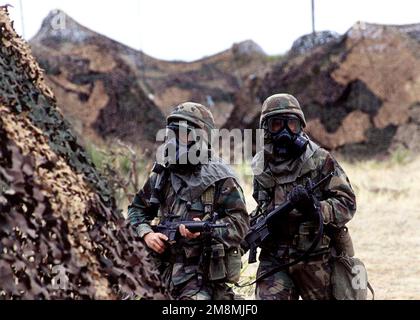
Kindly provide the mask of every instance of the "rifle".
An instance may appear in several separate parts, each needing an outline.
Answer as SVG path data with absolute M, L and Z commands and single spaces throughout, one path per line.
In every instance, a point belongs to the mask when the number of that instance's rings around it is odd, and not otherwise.
M 291 212 L 295 208 L 291 202 L 287 200 L 276 208 L 267 214 L 259 216 L 253 219 L 254 224 L 251 227 L 244 240 L 241 245 L 245 252 L 249 250 L 249 254 L 248 263 L 252 263 L 256 262 L 257 249 L 263 241 L 265 241 L 270 234 L 269 226 L 271 225 L 282 216 L 283 216 Z M 315 184 L 310 181 L 306 187 L 308 193 L 312 195 L 315 190 L 334 175 L 334 172 L 331 172 Z
M 215 222 L 217 218 L 217 214 L 215 214 L 213 221 L 182 221 L 172 222 L 168 220 L 156 226 L 152 226 L 153 231 L 164 234 L 168 237 L 168 243 L 172 244 L 176 242 L 180 237 L 179 228 L 180 225 L 185 225 L 186 229 L 193 233 L 201 232 L 199 233 L 207 232 L 211 232 L 215 229 L 221 228 L 225 228 L 229 227 L 229 223 L 224 223 L 216 224 Z

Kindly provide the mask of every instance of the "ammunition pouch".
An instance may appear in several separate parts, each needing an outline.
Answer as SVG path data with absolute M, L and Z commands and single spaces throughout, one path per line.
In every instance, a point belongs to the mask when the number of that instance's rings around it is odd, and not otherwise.
M 350 257 L 353 257 L 355 253 L 354 254 L 354 249 L 353 245 L 352 240 L 347 227 L 344 227 L 340 228 L 335 228 L 330 232 L 332 244 L 337 256 L 346 255 Z
M 236 283 L 239 281 L 241 268 L 242 268 L 242 260 L 241 262 L 242 253 L 241 249 L 235 247 L 227 249 L 221 243 L 211 245 L 211 250 L 209 262 L 208 275 L 208 279 L 211 281 L 221 281 L 229 283 Z
M 225 258 L 225 250 L 223 244 L 218 243 L 220 244 L 215 244 L 211 245 L 209 254 L 209 258 L 208 279 L 211 281 L 225 280 L 227 272 L 226 267 L 224 262 Z
M 296 250 L 304 252 L 308 250 L 311 246 L 315 238 L 318 231 L 318 227 L 312 222 L 304 222 L 300 224 L 298 234 L 294 235 L 293 244 Z M 329 250 L 331 238 L 324 233 L 321 238 L 318 244 L 313 250 L 314 252 L 321 251 Z
M 236 283 L 239 281 L 240 277 L 240 272 L 242 268 L 242 262 L 241 258 L 243 253 L 241 248 L 239 246 L 238 248 L 234 247 L 229 249 L 228 249 L 225 257 L 226 275 L 226 282 L 229 283 Z
M 184 250 L 185 257 L 186 261 L 185 260 L 186 264 L 197 264 L 199 261 L 200 257 L 202 253 L 202 247 L 200 246 L 194 246 L 188 247 L 190 246 L 184 246 L 183 250 Z

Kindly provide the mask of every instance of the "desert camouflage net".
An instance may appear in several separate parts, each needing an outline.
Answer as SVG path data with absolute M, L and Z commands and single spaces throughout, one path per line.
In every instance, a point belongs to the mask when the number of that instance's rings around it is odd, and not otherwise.
M 112 299 L 129 296 L 136 296 L 144 298 L 166 298 L 165 290 L 161 289 L 159 275 L 150 262 L 147 251 L 126 226 L 122 215 L 116 210 L 107 184 L 98 174 L 66 123 L 56 106 L 54 95 L 44 83 L 41 70 L 33 58 L 27 45 L 13 30 L 7 11 L 3 7 L 0 11 L 0 71 L 2 76 L 0 82 L 0 298 L 7 299 Z
M 418 25 L 404 26 L 391 26 L 361 23 L 357 23 L 346 33 L 335 40 L 313 48 L 303 55 L 290 55 L 281 63 L 272 68 L 254 90 L 261 101 L 272 94 L 283 92 L 291 93 L 299 100 L 308 123 L 307 130 L 312 137 L 324 147 L 354 158 L 364 158 L 388 153 L 404 146 L 416 151 L 420 149 L 419 139 L 418 114 L 420 78 L 418 76 L 420 70 Z

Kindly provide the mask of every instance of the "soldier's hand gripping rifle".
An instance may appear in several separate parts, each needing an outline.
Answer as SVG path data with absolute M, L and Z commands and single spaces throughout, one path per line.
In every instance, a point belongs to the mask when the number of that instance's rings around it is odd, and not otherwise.
M 274 224 L 275 221 L 281 217 L 291 212 L 295 208 L 291 201 L 287 200 L 279 206 L 267 214 L 258 216 L 254 219 L 255 223 L 251 227 L 244 240 L 241 245 L 245 252 L 249 250 L 249 255 L 248 262 L 252 263 L 256 262 L 257 249 L 261 244 L 270 234 L 270 230 L 269 226 Z M 308 194 L 313 194 L 315 190 L 334 175 L 334 172 L 331 172 L 314 185 L 311 181 L 306 188 L 307 188 Z
M 225 228 L 229 227 L 229 223 L 222 223 L 218 224 L 216 221 L 218 216 L 215 212 L 214 216 L 213 221 L 180 221 L 172 222 L 168 220 L 156 226 L 153 226 L 152 228 L 154 232 L 162 233 L 168 237 L 168 243 L 172 244 L 178 240 L 180 236 L 179 227 L 180 225 L 184 225 L 189 232 L 196 233 L 209 233 L 216 229 L 221 228 Z

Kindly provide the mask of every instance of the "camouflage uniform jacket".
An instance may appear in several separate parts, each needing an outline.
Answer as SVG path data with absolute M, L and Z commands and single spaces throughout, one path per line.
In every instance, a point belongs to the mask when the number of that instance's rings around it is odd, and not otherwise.
M 213 236 L 227 250 L 235 248 L 237 250 L 249 227 L 249 219 L 242 190 L 238 184 L 234 175 L 228 166 L 220 162 L 202 165 L 201 171 L 192 177 L 183 177 L 171 172 L 161 197 L 161 202 L 158 211 L 150 205 L 151 190 L 155 183 L 156 175 L 152 174 L 142 190 L 138 192 L 128 210 L 128 218 L 132 226 L 135 227 L 140 237 L 152 231 L 150 225 L 153 219 L 158 218 L 162 223 L 166 218 L 172 221 L 191 220 L 196 217 L 201 219 L 205 216 L 204 211 L 204 206 L 201 196 L 206 189 L 214 185 L 214 203 L 213 210 L 219 214 L 218 222 L 229 223 L 229 227 L 225 229 L 217 229 L 213 231 Z M 163 265 L 162 270 L 164 277 L 174 287 L 187 281 L 199 273 L 203 271 L 200 262 L 204 247 L 205 239 L 201 235 L 198 239 L 188 240 L 183 238 L 164 253 L 158 260 Z
M 253 195 L 263 212 L 268 212 L 285 201 L 290 191 L 297 185 L 305 185 L 310 178 L 315 183 L 332 171 L 336 174 L 315 193 L 320 202 L 324 224 L 342 227 L 352 218 L 356 210 L 356 201 L 354 192 L 344 171 L 329 152 L 310 141 L 306 151 L 297 159 L 274 165 L 269 163 L 261 174 L 254 177 L 254 190 Z M 316 221 L 310 221 L 300 212 L 293 210 L 289 215 L 285 217 L 276 229 L 276 234 L 263 244 L 260 260 L 272 255 L 285 257 L 308 250 L 318 229 Z M 313 254 L 329 252 L 331 246 L 328 232 L 324 232 L 324 236 Z M 262 155 L 258 153 L 254 161 L 260 161 Z

